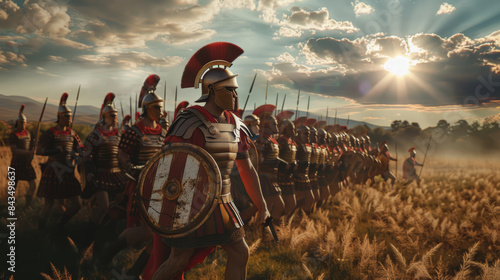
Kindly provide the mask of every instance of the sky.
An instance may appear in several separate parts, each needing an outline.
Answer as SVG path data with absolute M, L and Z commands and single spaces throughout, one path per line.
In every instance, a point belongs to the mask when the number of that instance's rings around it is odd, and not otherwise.
M 240 106 L 247 97 L 253 77 L 257 72 L 257 78 L 246 110 L 264 103 L 267 89 L 267 103 L 275 104 L 277 94 L 279 109 L 286 94 L 285 108 L 295 110 L 300 89 L 299 110 L 306 110 L 309 98 L 311 113 L 333 116 L 336 109 L 338 116 L 388 126 L 395 119 L 419 123 L 421 127 L 435 126 L 441 118 L 453 123 L 460 119 L 469 121 L 500 120 L 500 0 L 366 0 L 362 1 L 264 0 L 108 0 L 60 0 L 20 1 L 0 0 L 0 94 L 29 96 L 57 104 L 62 92 L 70 93 L 69 100 L 75 100 L 79 84 L 81 88 L 79 104 L 100 106 L 107 92 L 114 92 L 117 96 L 115 104 L 128 108 L 130 96 L 135 97 L 147 76 L 154 73 L 162 77 L 157 92 L 162 96 L 166 87 L 167 110 L 173 110 L 175 88 L 179 87 L 177 100 L 195 101 L 200 95 L 200 89 L 180 89 L 181 76 L 188 60 L 201 46 L 218 41 L 231 42 L 241 47 L 245 52 L 234 61 L 230 70 L 238 75 Z

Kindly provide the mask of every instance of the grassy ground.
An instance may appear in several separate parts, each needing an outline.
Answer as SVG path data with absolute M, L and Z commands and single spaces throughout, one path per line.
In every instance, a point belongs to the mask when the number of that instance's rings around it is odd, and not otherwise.
M 246 229 L 246 240 L 252 250 L 248 270 L 248 279 L 500 279 L 500 161 L 490 162 L 465 160 L 433 161 L 424 168 L 422 187 L 418 188 L 415 183 L 407 187 L 398 183 L 393 187 L 377 180 L 374 185 L 357 185 L 344 188 L 332 199 L 308 216 L 298 212 L 284 220 L 278 230 L 280 241 L 278 245 L 261 241 L 261 231 L 255 224 L 249 224 Z M 67 227 L 69 238 L 53 232 L 42 233 L 36 232 L 37 214 L 41 207 L 41 201 L 35 200 L 32 208 L 26 211 L 17 210 L 16 239 L 16 270 L 15 279 L 69 279 L 64 277 L 65 272 L 74 279 L 122 279 L 123 268 L 129 268 L 140 251 L 131 249 L 120 253 L 106 271 L 98 272 L 86 262 L 93 256 L 92 248 L 79 248 L 73 244 L 81 237 L 89 212 L 89 201 Z M 218 248 L 204 263 L 189 271 L 185 279 L 224 279 L 226 256 L 222 249 Z M 101 238 L 111 238 L 123 229 L 123 223 L 110 223 L 101 232 Z M 6 223 L 6 194 L 3 188 L 0 194 L 2 228 Z M 19 199 L 18 206 L 24 205 L 23 195 L 27 186 L 22 184 L 18 190 Z M 0 261 L 4 263 L 6 243 L 2 241 Z M 60 213 L 56 208 L 52 223 L 56 222 Z M 5 178 L 1 178 L 2 187 L 6 185 Z M 4 158 L 0 164 L 7 166 Z

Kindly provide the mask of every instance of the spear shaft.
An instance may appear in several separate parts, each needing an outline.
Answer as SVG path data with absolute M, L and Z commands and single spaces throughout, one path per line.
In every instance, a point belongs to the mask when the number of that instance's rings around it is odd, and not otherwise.
M 79 97 L 81 86 L 82 85 L 79 85 L 78 92 L 77 91 L 77 96 L 74 109 L 73 111 L 72 122 L 70 127 L 72 128 L 74 121 L 76 113 L 77 105 Z
M 310 95 L 308 98 L 307 112 L 306 115 L 306 120 L 308 118 L 309 112 L 310 99 Z
M 130 100 L 129 104 L 130 110 L 130 116 L 132 117 L 133 116 L 132 111 L 132 96 L 130 96 Z
M 298 109 L 300 97 L 300 90 L 299 88 L 298 94 L 296 106 L 295 119 L 299 118 L 298 117 Z
M 328 116 L 329 111 L 329 107 L 327 105 L 326 119 L 326 125 L 330 124 L 329 123 Z
M 284 108 L 285 101 L 286 99 L 286 95 L 284 95 L 284 96 L 281 108 L 281 112 L 283 112 Z
M 43 117 L 47 102 L 48 98 L 48 96 L 46 99 L 40 115 L 37 126 L 36 131 L 34 147 L 34 152 L 36 155 L 37 144 L 38 146 L 39 135 L 41 122 Z
M 121 111 L 122 115 L 122 119 L 124 119 L 124 112 L 122 104 L 122 101 L 120 100 Z
M 347 125 L 347 129 L 349 125 L 350 115 L 348 115 L 347 123 L 346 127 Z
M 267 105 L 267 101 L 268 91 L 268 87 L 269 81 L 267 81 L 266 88 L 265 100 L 265 104 Z
M 395 176 L 397 179 L 398 171 L 398 156 L 397 141 L 395 144 L 396 160 L 396 173 L 395 171 L 396 176 Z
M 422 166 L 420 171 L 419 176 L 420 177 L 422 173 L 424 163 L 425 163 L 426 158 L 430 145 L 432 139 L 432 135 L 431 133 L 429 140 L 426 150 L 426 152 L 424 156 L 423 163 L 422 161 Z
M 276 110 L 274 110 L 274 115 L 276 118 L 276 114 L 278 110 L 277 107 L 278 109 L 278 101 L 279 93 L 277 93 L 276 97 L 276 101 L 275 106 L 276 104 Z
M 250 89 L 245 102 L 243 109 L 243 114 L 245 110 L 249 99 L 251 93 L 256 79 L 257 73 L 256 73 L 253 79 Z
M 335 111 L 334 125 L 338 124 L 337 123 L 337 108 Z

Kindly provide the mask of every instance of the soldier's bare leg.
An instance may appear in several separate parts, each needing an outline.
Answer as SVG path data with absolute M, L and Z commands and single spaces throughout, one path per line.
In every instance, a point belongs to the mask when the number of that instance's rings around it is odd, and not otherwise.
M 29 182 L 28 180 L 29 188 L 27 192 L 26 197 L 25 209 L 29 207 L 31 203 L 32 199 L 36 189 L 36 185 L 35 180 L 30 180 Z
M 302 200 L 303 202 L 297 207 L 303 209 L 306 213 L 310 213 L 312 210 L 313 205 L 315 201 L 314 195 L 312 190 L 307 190 L 309 191 L 297 191 L 296 196 L 298 201 Z
M 288 215 L 292 213 L 295 209 L 297 207 L 297 203 L 295 194 L 290 194 L 292 195 L 285 195 L 284 194 L 283 199 L 285 206 L 284 211 L 284 215 Z
M 38 229 L 40 230 L 44 230 L 45 228 L 48 216 L 54 204 L 54 199 L 52 199 L 44 198 L 44 204 L 39 214 L 39 220 Z
M 103 218 L 108 210 L 109 206 L 109 197 L 107 191 L 100 191 L 95 194 L 95 204 L 93 210 L 92 208 L 91 219 L 90 217 L 91 222 L 95 223 L 96 224 L 100 224 Z
M 59 223 L 59 227 L 64 227 L 75 214 L 81 209 L 82 205 L 82 201 L 80 196 L 77 196 L 69 198 L 70 204 L 70 206 L 65 210 L 64 214 Z
M 314 203 L 318 202 L 319 201 L 321 197 L 319 187 L 318 189 L 314 189 L 313 191 L 314 197 Z
M 166 261 L 162 263 L 153 276 L 152 280 L 158 280 L 173 279 L 182 273 L 185 268 L 189 262 L 194 252 L 194 248 L 184 249 L 172 248 L 171 253 L 169 257 Z
M 326 186 L 320 187 L 320 200 L 324 202 L 323 203 L 327 200 L 330 194 L 330 190 L 328 185 Z
M 227 259 L 225 274 L 225 279 L 228 280 L 233 279 L 238 280 L 242 280 L 246 279 L 248 259 L 249 259 L 249 250 L 247 245 L 244 239 L 239 241 L 231 244 L 220 246 L 225 250 L 227 254 Z
M 153 233 L 150 228 L 150 227 L 145 224 L 145 223 L 141 221 L 141 226 L 129 228 L 126 229 L 120 234 L 119 239 L 124 238 L 126 241 L 127 245 L 131 247 L 136 249 L 140 249 L 142 247 L 143 243 L 153 238 Z
M 271 215 L 277 224 L 279 221 L 283 213 L 285 206 L 282 198 L 281 195 L 272 195 L 274 196 L 269 196 L 265 197 L 265 199 L 269 209 L 271 210 Z

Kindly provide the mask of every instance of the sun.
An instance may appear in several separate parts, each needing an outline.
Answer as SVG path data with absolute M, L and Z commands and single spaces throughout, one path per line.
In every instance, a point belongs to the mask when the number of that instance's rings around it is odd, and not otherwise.
M 398 56 L 393 58 L 389 58 L 385 64 L 383 65 L 384 69 L 391 73 L 391 74 L 395 75 L 399 77 L 403 76 L 409 73 L 410 64 L 410 60 L 408 58 L 400 56 Z

